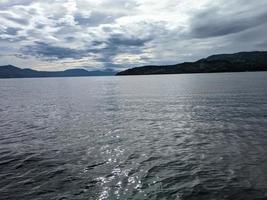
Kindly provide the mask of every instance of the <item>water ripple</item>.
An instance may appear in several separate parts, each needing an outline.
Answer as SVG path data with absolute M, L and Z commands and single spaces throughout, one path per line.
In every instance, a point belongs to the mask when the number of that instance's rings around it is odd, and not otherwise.
M 122 77 L 115 77 L 46 79 L 0 80 L 0 105 L 0 199 L 80 199 L 100 200 L 109 199 L 163 199 L 186 200 L 238 200 L 267 199 L 267 118 L 267 84 L 266 73 L 236 73 L 232 74 L 196 75 Z

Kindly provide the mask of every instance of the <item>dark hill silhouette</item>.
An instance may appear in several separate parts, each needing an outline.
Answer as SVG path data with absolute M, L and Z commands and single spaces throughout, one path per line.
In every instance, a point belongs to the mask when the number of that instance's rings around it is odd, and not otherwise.
M 94 71 L 89 71 L 82 69 L 71 69 L 63 71 L 38 71 L 30 69 L 23 69 L 10 65 L 6 65 L 4 66 L 0 66 L 0 78 L 25 78 L 44 77 L 70 77 L 89 76 L 108 76 L 113 75 L 116 73 L 115 72 L 111 70 L 99 71 L 98 70 Z
M 148 66 L 138 67 L 130 69 L 117 73 L 117 75 L 141 75 L 164 74 L 172 74 L 195 73 L 204 73 L 227 72 L 233 72 L 256 71 L 267 71 L 267 51 L 256 51 L 254 52 L 243 52 L 232 54 L 227 54 L 213 55 L 204 59 L 199 60 L 195 62 L 187 62 L 179 64 L 172 65 L 158 66 Z

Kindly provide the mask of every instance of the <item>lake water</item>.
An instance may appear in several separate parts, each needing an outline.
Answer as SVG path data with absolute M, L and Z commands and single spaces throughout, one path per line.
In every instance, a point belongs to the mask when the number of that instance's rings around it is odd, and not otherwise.
M 0 79 L 0 199 L 45 199 L 90 199 L 94 200 L 115 199 L 141 199 L 210 200 L 232 199 L 237 200 L 267 199 L 267 72 L 249 73 L 202 74 L 184 75 L 109 77 L 57 78 L 25 79 Z

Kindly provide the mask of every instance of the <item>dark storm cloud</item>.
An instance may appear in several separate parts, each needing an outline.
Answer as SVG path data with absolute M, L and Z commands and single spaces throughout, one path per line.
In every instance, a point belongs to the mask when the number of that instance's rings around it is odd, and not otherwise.
M 51 45 L 43 42 L 35 42 L 35 44 L 33 45 L 24 46 L 21 50 L 23 54 L 33 56 L 38 58 L 51 59 L 60 59 L 69 58 L 78 59 L 83 57 L 85 53 L 84 51 L 80 50 L 73 49 L 69 48 L 65 48 Z
M 115 64 L 112 63 L 114 57 L 122 53 L 126 53 L 137 54 L 141 53 L 143 48 L 146 44 L 152 40 L 152 38 L 141 38 L 120 34 L 111 34 L 107 41 L 103 42 L 97 41 L 94 42 L 95 46 L 104 44 L 107 46 L 103 47 L 105 48 L 90 50 L 95 53 L 99 53 L 100 57 L 97 59 L 101 62 L 106 66 L 110 68 L 113 68 L 122 67 L 121 65 Z
M 152 38 L 145 38 L 129 37 L 125 36 L 121 34 L 112 34 L 108 40 L 108 43 L 112 46 L 143 46 L 148 42 L 152 40 Z
M 118 54 L 127 52 L 136 53 L 140 53 L 140 48 L 146 44 L 147 42 L 151 41 L 151 38 L 143 38 L 131 37 L 125 36 L 121 34 L 112 34 L 107 40 L 99 41 L 93 41 L 91 46 L 84 49 L 75 49 L 56 46 L 43 42 L 36 42 L 32 45 L 28 45 L 21 48 L 22 53 L 26 55 L 30 55 L 38 58 L 51 59 L 62 59 L 66 58 L 79 59 L 84 57 L 91 53 L 99 54 L 98 60 L 103 62 L 108 63 L 112 62 L 112 58 Z M 66 39 L 69 40 L 74 40 L 73 36 Z M 102 44 L 105 47 L 101 47 Z
M 193 37 L 200 38 L 206 38 L 220 36 L 227 36 L 225 35 L 241 32 L 254 27 L 258 26 L 267 22 L 265 19 L 267 19 L 267 11 L 260 13 L 254 12 L 256 13 L 248 13 L 233 15 L 228 15 L 221 11 L 220 8 L 210 8 L 196 14 L 192 19 L 190 26 L 191 26 L 191 33 Z
M 128 53 L 137 54 L 141 53 L 144 47 L 148 42 L 152 41 L 153 38 L 149 37 L 145 38 L 140 38 L 132 36 L 128 36 L 127 34 L 111 34 L 107 40 L 101 41 L 97 41 L 97 40 L 92 42 L 92 47 L 87 49 L 87 52 L 94 53 L 98 54 L 99 56 L 98 61 L 102 62 L 105 66 L 107 65 L 110 67 L 116 67 L 120 66 L 112 63 L 113 58 L 117 55 L 121 54 L 122 53 Z M 103 45 L 104 47 L 102 48 L 98 48 L 98 47 Z

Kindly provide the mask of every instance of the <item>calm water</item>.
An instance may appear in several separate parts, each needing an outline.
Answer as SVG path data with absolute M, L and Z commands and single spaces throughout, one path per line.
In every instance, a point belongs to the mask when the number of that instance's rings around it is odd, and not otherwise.
M 117 77 L 18 79 L 0 80 L 0 199 L 90 199 L 94 200 L 115 199 L 135 199 L 214 200 L 229 199 L 238 200 L 267 199 L 267 73 L 254 73 L 212 74 Z

